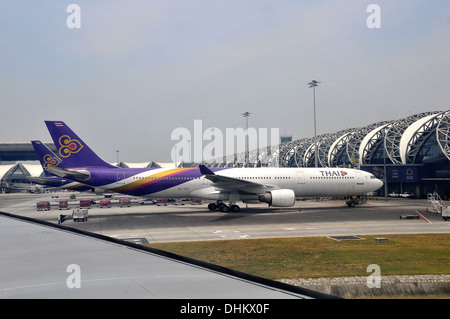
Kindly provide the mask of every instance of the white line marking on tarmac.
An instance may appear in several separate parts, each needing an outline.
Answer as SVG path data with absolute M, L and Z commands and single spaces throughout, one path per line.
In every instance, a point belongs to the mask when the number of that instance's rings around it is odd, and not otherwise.
M 433 222 L 430 221 L 421 214 L 420 212 L 416 211 L 418 215 L 419 214 L 426 222 L 431 223 Z

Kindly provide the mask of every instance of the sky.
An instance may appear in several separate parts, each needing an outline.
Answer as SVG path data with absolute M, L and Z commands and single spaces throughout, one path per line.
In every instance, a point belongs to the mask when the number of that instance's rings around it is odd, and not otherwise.
M 119 160 L 126 162 L 173 162 L 172 150 L 179 140 L 172 140 L 173 131 L 182 128 L 194 134 L 194 121 L 201 120 L 203 132 L 209 127 L 224 133 L 227 128 L 245 128 L 244 112 L 249 112 L 248 125 L 255 128 L 279 129 L 280 135 L 292 135 L 293 139 L 314 137 L 313 90 L 306 84 L 312 80 L 321 81 L 315 91 L 317 134 L 329 133 L 424 112 L 450 109 L 450 3 L 446 0 L 345 0 L 315 1 L 263 0 L 75 1 L 19 1 L 5 0 L 0 11 L 0 142 L 51 141 L 44 120 L 61 120 L 71 127 L 100 157 L 115 163 L 119 149 Z M 377 4 L 379 11 L 367 11 L 369 4 Z M 70 4 L 77 4 L 80 11 L 66 10 Z M 370 28 L 367 20 L 379 23 L 379 28 Z M 71 22 L 79 22 L 79 27 L 71 28 Z

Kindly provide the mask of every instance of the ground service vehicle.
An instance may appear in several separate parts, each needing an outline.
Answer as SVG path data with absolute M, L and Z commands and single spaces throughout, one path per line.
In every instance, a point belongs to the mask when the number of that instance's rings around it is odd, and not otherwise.
M 450 220 L 450 207 L 444 207 L 442 210 L 442 217 L 445 221 Z
M 78 209 L 74 209 L 72 213 L 72 217 L 73 221 L 87 221 L 88 219 L 88 209 L 86 208 L 76 208 Z
M 162 198 L 156 200 L 158 201 L 156 202 L 157 206 L 161 206 L 162 205 L 167 206 L 167 204 L 168 200 L 166 199 L 160 199 Z

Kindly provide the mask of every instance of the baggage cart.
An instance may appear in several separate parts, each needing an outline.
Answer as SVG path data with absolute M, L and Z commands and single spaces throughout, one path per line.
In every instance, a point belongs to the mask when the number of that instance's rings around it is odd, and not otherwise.
M 40 201 L 38 202 L 37 203 L 37 210 L 39 211 L 48 210 L 46 211 L 50 210 L 50 202 L 48 201 Z
M 90 208 L 91 206 L 91 201 L 86 199 L 84 200 L 80 200 L 80 208 Z
M 68 207 L 68 200 L 60 200 L 59 203 L 59 210 L 66 209 L 66 210 L 70 209 Z
M 121 198 L 119 199 L 120 207 L 126 206 L 129 207 L 131 206 L 131 199 L 129 198 Z
M 103 199 L 99 201 L 100 208 L 106 207 L 109 208 L 111 207 L 111 200 L 109 199 Z

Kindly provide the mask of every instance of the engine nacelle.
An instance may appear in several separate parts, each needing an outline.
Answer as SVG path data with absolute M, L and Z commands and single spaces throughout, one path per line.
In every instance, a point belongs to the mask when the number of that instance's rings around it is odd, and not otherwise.
M 266 192 L 264 195 L 259 196 L 259 200 L 262 202 L 265 202 L 269 204 L 269 206 L 278 207 L 290 207 L 294 205 L 295 203 L 295 194 L 293 190 L 289 189 L 281 189 L 279 190 L 275 190 Z

